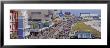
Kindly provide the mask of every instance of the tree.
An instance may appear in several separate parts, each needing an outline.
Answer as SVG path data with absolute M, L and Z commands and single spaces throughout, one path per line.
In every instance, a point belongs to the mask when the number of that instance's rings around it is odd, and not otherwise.
M 32 27 L 34 30 L 37 26 L 33 21 L 32 23 Z

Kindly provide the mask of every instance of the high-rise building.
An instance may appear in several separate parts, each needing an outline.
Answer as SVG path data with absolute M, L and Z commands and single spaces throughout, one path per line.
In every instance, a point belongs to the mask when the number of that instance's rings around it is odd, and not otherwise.
M 30 33 L 29 28 L 30 28 L 28 24 L 28 16 L 29 18 L 27 11 L 28 10 L 18 10 L 20 14 L 18 17 L 18 22 L 19 20 L 18 24 L 19 28 L 18 26 L 18 34 L 19 38 L 24 38 L 24 37 L 29 35 Z
M 23 39 L 24 37 L 23 31 L 24 33 L 23 29 L 24 31 L 23 24 L 23 16 L 18 16 L 18 23 L 19 21 L 18 26 L 18 37 L 19 39 Z
M 21 11 L 23 18 L 23 24 L 24 32 L 24 36 L 28 36 L 30 33 L 29 29 L 30 27 L 28 24 L 28 20 L 29 16 L 28 15 L 28 11 L 27 10 L 23 10 Z

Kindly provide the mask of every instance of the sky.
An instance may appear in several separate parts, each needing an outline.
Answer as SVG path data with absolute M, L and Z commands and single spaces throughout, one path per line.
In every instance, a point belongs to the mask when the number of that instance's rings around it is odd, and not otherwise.
M 100 17 L 101 13 L 101 10 L 99 9 L 77 9 L 69 10 L 71 9 L 67 10 L 62 10 L 63 14 L 65 12 L 70 12 L 76 16 L 80 16 L 80 13 L 87 13 L 94 14 L 98 14 Z

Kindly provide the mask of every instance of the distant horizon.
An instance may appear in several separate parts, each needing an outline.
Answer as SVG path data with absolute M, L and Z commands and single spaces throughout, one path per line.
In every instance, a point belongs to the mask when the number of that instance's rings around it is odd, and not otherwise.
M 70 9 L 66 9 L 64 10 L 63 8 L 62 13 L 67 12 L 71 12 L 71 14 L 76 16 L 80 16 L 80 13 L 86 13 L 95 14 L 99 14 L 97 15 L 101 16 L 101 10 L 99 9 L 72 9 L 74 10 Z
M 72 14 L 72 15 L 76 16 L 80 16 L 80 13 L 86 13 L 95 14 L 99 14 L 97 15 L 101 16 L 101 9 L 42 9 L 43 10 L 57 10 L 59 12 L 61 10 L 62 10 L 62 13 L 67 12 L 71 12 Z M 40 9 L 17 9 L 20 10 L 42 10 Z M 58 14 L 57 13 L 57 15 L 58 15 Z

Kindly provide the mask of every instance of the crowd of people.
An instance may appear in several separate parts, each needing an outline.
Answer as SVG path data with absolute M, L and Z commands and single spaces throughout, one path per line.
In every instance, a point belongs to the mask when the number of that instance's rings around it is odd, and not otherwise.
M 30 33 L 30 35 L 27 37 L 28 39 L 69 39 L 71 37 L 68 35 L 73 31 L 71 31 L 71 27 L 74 22 L 74 20 L 73 17 L 69 17 L 69 18 L 63 18 L 63 20 L 61 18 L 58 17 L 52 18 L 52 23 L 53 25 L 52 25 L 46 28 L 44 27 L 43 29 L 41 29 L 41 31 L 35 33 Z M 44 28 L 45 28 L 45 29 Z

